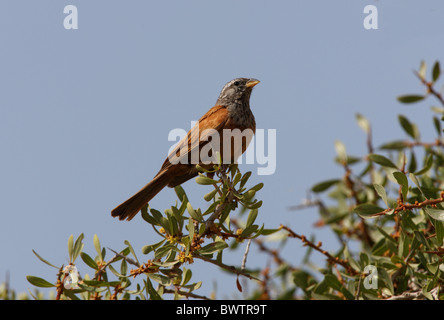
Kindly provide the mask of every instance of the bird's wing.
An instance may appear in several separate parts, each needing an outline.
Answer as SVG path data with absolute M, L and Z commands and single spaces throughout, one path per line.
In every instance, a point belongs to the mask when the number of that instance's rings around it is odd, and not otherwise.
M 216 131 L 221 132 L 228 120 L 228 111 L 226 107 L 218 105 L 212 108 L 204 115 L 200 119 L 170 153 L 162 166 L 160 171 L 164 171 L 176 163 L 193 164 L 199 163 L 199 158 L 193 159 L 195 153 L 198 158 L 202 147 L 207 144 L 210 136 Z

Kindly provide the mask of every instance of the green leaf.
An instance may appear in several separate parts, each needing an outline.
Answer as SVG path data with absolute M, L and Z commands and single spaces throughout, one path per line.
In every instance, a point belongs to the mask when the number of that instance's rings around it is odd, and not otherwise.
M 195 220 L 202 223 L 203 219 L 202 217 L 196 209 L 195 211 L 189 202 L 187 205 L 187 210 L 190 216 Z
M 187 284 L 191 278 L 192 277 L 192 273 L 191 269 L 188 269 L 184 267 L 183 270 L 181 286 L 183 286 Z
M 370 160 L 382 166 L 393 168 L 397 169 L 397 167 L 392 161 L 385 157 L 381 155 L 377 154 L 371 154 L 368 156 Z
M 240 236 L 243 237 L 247 237 L 257 230 L 258 229 L 258 225 L 251 225 L 247 227 L 242 231 L 242 232 Z
M 415 172 L 417 168 L 417 163 L 415 154 L 412 149 L 411 154 L 410 160 L 409 162 L 408 171 L 411 172 Z
M 251 226 L 253 224 L 257 217 L 258 213 L 258 209 L 252 209 L 249 214 L 247 219 L 246 226 L 247 227 Z
M 32 251 L 37 257 L 39 259 L 46 264 L 57 269 L 60 269 L 46 260 L 44 259 L 33 250 Z
M 260 230 L 257 230 L 255 235 L 251 237 L 253 238 L 252 239 L 256 238 L 261 235 L 263 230 L 264 230 L 264 224 L 262 224 L 261 228 L 258 229 Z
M 203 173 L 215 172 L 213 171 L 215 170 L 209 170 L 202 167 L 198 164 L 195 165 L 197 166 L 195 166 L 197 170 Z
M 395 244 L 396 244 L 396 241 L 382 228 L 378 226 L 376 226 L 377 230 L 389 241 Z
M 332 180 L 328 180 L 318 183 L 312 187 L 312 191 L 316 193 L 322 192 L 326 190 L 332 186 L 340 182 L 342 180 L 336 179 L 330 179 Z
M 372 217 L 381 212 L 385 210 L 384 209 L 372 204 L 361 204 L 354 208 L 354 212 L 361 216 L 361 217 L 366 218 Z
M 258 191 L 262 189 L 264 185 L 264 183 L 259 183 L 256 185 L 249 189 L 252 190 L 253 190 L 257 192 Z
M 163 216 L 161 212 L 155 209 L 151 208 L 150 209 L 151 215 L 152 215 L 155 220 L 156 220 L 158 225 L 162 224 L 161 223 L 161 220 Z
M 431 106 L 430 108 L 431 110 L 432 111 L 440 115 L 444 114 L 444 108 L 442 107 Z
M 361 252 L 359 256 L 360 256 L 360 262 L 361 266 L 365 267 L 364 268 L 370 264 L 370 260 L 368 255 L 366 254 L 368 253 L 362 252 Z
M 222 241 L 218 241 L 211 243 L 203 247 L 196 251 L 200 254 L 211 254 L 218 251 L 225 249 L 227 246 L 228 248 L 228 244 Z
M 434 219 L 439 221 L 444 222 L 444 210 L 440 209 L 428 208 L 424 208 L 424 210 L 428 215 Z
M 242 177 L 240 181 L 240 185 L 239 189 L 242 189 L 243 187 L 246 183 L 250 177 L 252 173 L 253 172 L 249 171 L 245 173 Z
M 174 214 L 171 209 L 168 209 L 164 211 L 167 216 L 166 221 L 165 221 L 168 226 L 169 230 L 170 230 L 169 234 L 172 235 L 177 235 L 178 233 L 178 224 L 177 220 L 174 215 Z
M 256 192 L 255 190 L 250 190 L 252 189 L 249 190 L 243 194 L 241 198 L 239 198 L 245 201 L 249 201 L 255 196 Z
M 398 119 L 401 125 L 401 126 L 408 135 L 414 139 L 418 139 L 418 131 L 415 125 L 410 122 L 406 117 L 402 115 L 398 115 Z
M 148 295 L 149 293 L 150 300 L 162 300 L 162 298 L 159 294 L 154 288 L 151 282 L 148 277 L 146 284 L 146 288 Z
M 109 266 L 108 264 L 108 269 L 117 277 L 122 278 L 126 278 L 125 273 L 118 273 L 116 269 L 110 264 Z M 122 265 L 123 265 L 125 261 L 126 264 L 126 260 L 122 259 Z
M 405 96 L 400 96 L 397 98 L 399 102 L 404 103 L 414 103 L 422 100 L 426 97 L 422 95 L 403 95 Z
M 200 282 L 189 284 L 182 287 L 185 288 L 191 291 L 193 291 L 199 289 L 202 285 L 202 281 L 198 281 Z
M 186 255 L 188 255 L 191 245 L 192 242 L 194 237 L 195 231 L 195 227 L 193 221 L 193 219 L 189 219 L 188 224 L 188 229 L 187 227 L 189 234 L 189 240 L 187 245 L 186 243 Z M 202 225 L 204 225 L 203 223 Z
M 361 161 L 362 161 L 362 158 L 354 156 L 348 155 L 347 156 L 347 160 L 346 164 L 348 165 L 352 165 Z M 345 165 L 344 164 L 339 157 L 335 157 L 334 160 L 336 162 L 341 165 Z
M 358 124 L 365 133 L 368 134 L 370 133 L 370 124 L 369 122 L 365 117 L 358 113 L 357 115 L 356 113 L 356 119 Z
M 102 255 L 100 242 L 98 237 L 97 234 L 94 234 L 93 240 L 94 246 L 98 255 L 100 261 L 103 261 L 103 259 Z
M 350 252 L 349 248 L 346 246 L 344 249 L 344 256 L 347 260 L 350 266 L 355 270 L 359 272 L 360 270 L 361 272 L 362 266 L 355 260 Z
M 154 226 L 155 225 L 159 225 L 158 221 L 153 217 L 151 216 L 150 215 L 147 210 L 143 210 L 142 208 L 141 213 L 141 215 L 144 220 L 150 224 Z
M 398 256 L 402 257 L 403 258 L 407 257 L 410 251 L 411 238 L 408 236 L 406 234 L 403 230 L 400 234 L 400 238 L 398 248 Z
M 436 238 L 439 246 L 441 246 L 443 245 L 444 235 L 444 222 L 436 220 L 434 220 L 434 225 L 436 233 Z
M 198 184 L 205 185 L 213 185 L 218 183 L 219 182 L 215 180 L 201 174 L 199 174 L 199 175 L 195 180 Z
M 390 292 L 392 296 L 394 294 L 394 290 L 393 283 L 390 276 L 384 268 L 380 267 L 378 269 L 377 267 L 378 275 L 382 281 L 382 282 L 386 284 L 386 287 Z
M 277 232 L 281 230 L 282 229 L 276 228 L 278 229 L 264 229 L 261 231 L 261 235 L 268 236 L 266 235 L 270 235 Z
M 433 156 L 431 153 L 426 160 L 426 163 L 424 168 L 414 173 L 417 176 L 424 174 L 430 170 L 433 164 Z
M 139 266 L 140 264 L 134 250 L 132 246 L 128 240 L 124 240 L 124 244 L 127 245 L 129 249 L 136 261 Z
M 408 194 L 408 180 L 405 174 L 401 172 L 397 171 L 392 173 L 394 174 L 393 175 L 397 181 L 402 187 L 401 189 L 403 197 L 403 199 L 406 199 Z
M 169 260 L 171 261 L 166 262 L 156 261 L 152 261 L 152 264 L 157 266 L 164 267 L 170 267 L 176 264 L 180 263 L 180 261 L 178 260 L 171 260 L 173 259 L 175 258 L 175 256 L 170 254 L 167 260 Z M 161 270 L 161 272 L 165 272 L 167 270 Z M 173 252 L 174 252 L 174 250 L 170 251 Z
M 254 202 L 251 204 L 246 205 L 247 208 L 252 209 L 256 209 L 261 207 L 263 203 L 263 201 L 261 200 L 257 202 Z
M 389 142 L 384 144 L 379 147 L 379 149 L 384 150 L 401 150 L 407 147 L 407 143 L 404 141 L 400 140 L 396 140 L 396 141 Z
M 420 69 L 419 67 L 418 75 L 419 75 L 421 79 L 425 79 L 426 78 L 426 74 L 427 68 L 425 61 L 422 60 L 420 64 Z
M 425 248 L 429 249 L 429 244 L 423 233 L 419 231 L 414 231 L 415 237 L 419 242 L 423 244 Z
M 176 193 L 177 196 L 182 203 L 185 199 L 187 199 L 188 199 L 184 190 L 181 185 L 177 185 L 174 189 Z M 185 200 L 187 201 L 189 200 L 187 200 Z
M 175 246 L 167 244 L 159 248 L 155 251 L 155 259 L 159 259 L 164 256 L 166 256 L 170 254 L 172 250 L 178 250 Z
M 418 189 L 425 198 L 427 198 L 422 190 L 419 182 L 417 178 L 413 173 L 409 173 L 409 177 L 412 182 L 418 187 Z
M 388 203 L 387 196 L 385 189 L 385 188 L 378 184 L 373 184 L 374 187 L 379 196 L 380 196 L 386 205 L 388 207 L 389 207 Z
M 49 282 L 44 279 L 37 277 L 28 275 L 26 277 L 29 283 L 30 282 L 33 286 L 44 288 L 55 287 L 55 285 Z
M 148 254 L 150 252 L 155 250 L 161 246 L 165 241 L 165 238 L 157 243 L 152 245 L 146 245 L 143 247 L 142 248 L 142 253 L 144 254 Z
M 204 200 L 209 201 L 211 201 L 214 197 L 216 194 L 218 190 L 218 189 L 215 188 L 215 189 L 208 193 L 204 196 Z
M 73 242 L 74 244 L 73 237 L 73 236 L 72 233 L 68 239 L 68 249 L 69 261 L 71 262 L 73 261 L 72 256 L 73 258 Z
M 98 270 L 98 266 L 96 262 L 87 254 L 83 252 L 81 252 L 80 255 L 85 264 L 92 268 L 96 270 Z
M 292 273 L 292 278 L 295 285 L 305 291 L 308 287 L 310 285 L 314 282 L 313 276 L 309 273 L 307 271 L 301 270 L 297 270 Z
M 109 282 L 107 281 L 89 280 L 83 280 L 84 284 L 95 287 L 114 287 L 118 285 L 120 285 L 120 281 L 113 281 Z
M 80 253 L 83 249 L 84 245 L 82 241 L 84 237 L 84 235 L 82 232 L 76 240 L 74 244 L 74 246 L 72 254 L 72 261 L 70 262 L 74 262 L 76 260 Z
M 345 146 L 342 142 L 337 140 L 336 142 L 335 140 L 335 149 L 339 159 L 339 162 L 342 164 L 347 164 L 347 155 Z
M 233 186 L 236 186 L 239 181 L 241 180 L 242 176 L 242 175 L 239 171 L 235 176 L 233 180 Z
M 441 137 L 442 133 L 441 121 L 436 117 L 434 116 L 433 118 L 434 126 L 436 130 L 439 137 Z
M 440 75 L 440 65 L 439 61 L 436 61 L 433 67 L 432 72 L 432 81 L 435 82 L 436 82 Z
M 238 164 L 234 163 L 235 164 L 231 164 L 229 168 L 229 172 L 230 172 L 232 178 L 236 176 L 234 175 L 237 175 L 237 173 L 240 173 L 238 168 Z
M 381 238 L 375 243 L 372 249 L 372 254 L 376 256 L 379 256 L 383 254 L 387 249 L 386 240 L 385 238 Z
M 327 286 L 333 289 L 342 293 L 349 300 L 354 300 L 354 295 L 347 290 L 338 279 L 334 275 L 330 274 L 326 274 L 324 280 L 321 282 L 324 282 L 326 286 Z

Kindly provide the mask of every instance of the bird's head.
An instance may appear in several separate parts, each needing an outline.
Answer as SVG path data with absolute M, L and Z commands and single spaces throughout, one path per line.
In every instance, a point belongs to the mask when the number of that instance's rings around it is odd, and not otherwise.
M 223 88 L 221 92 L 217 101 L 217 105 L 229 105 L 241 103 L 248 103 L 253 87 L 259 83 L 260 81 L 256 79 L 252 78 L 236 78 L 227 83 Z

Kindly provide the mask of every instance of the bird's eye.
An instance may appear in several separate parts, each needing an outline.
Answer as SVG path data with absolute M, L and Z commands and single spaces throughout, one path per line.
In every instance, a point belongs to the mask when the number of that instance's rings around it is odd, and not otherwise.
M 239 86 L 240 82 L 239 81 L 235 81 L 234 84 L 235 86 Z

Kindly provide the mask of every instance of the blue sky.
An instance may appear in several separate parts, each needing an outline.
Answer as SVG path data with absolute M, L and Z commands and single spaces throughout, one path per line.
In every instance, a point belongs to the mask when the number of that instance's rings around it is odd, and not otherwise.
M 395 121 L 400 112 L 417 123 L 425 140 L 435 139 L 428 102 L 406 106 L 397 102 L 396 96 L 406 93 L 422 93 L 423 89 L 412 72 L 423 59 L 431 66 L 434 61 L 442 59 L 443 2 L 439 0 L 427 1 L 251 1 L 58 1 L 5 1 L 0 4 L 0 84 L 2 91 L 0 98 L 0 197 L 2 205 L 0 241 L 0 283 L 8 270 L 12 287 L 21 292 L 30 287 L 25 278 L 29 274 L 54 280 L 54 271 L 35 258 L 32 248 L 55 265 L 67 264 L 67 238 L 85 233 L 85 251 L 93 254 L 92 238 L 97 233 L 103 246 L 119 250 L 124 248 L 123 240 L 129 240 L 139 252 L 143 245 L 159 241 L 156 235 L 139 216 L 129 223 L 110 218 L 110 210 L 137 191 L 157 173 L 172 143 L 167 134 L 174 128 L 190 129 L 190 121 L 199 119 L 215 102 L 223 85 L 235 77 L 253 77 L 261 80 L 252 93 L 251 104 L 259 129 L 277 129 L 276 173 L 268 176 L 252 176 L 251 185 L 264 181 L 265 186 L 257 196 L 264 201 L 257 220 L 270 228 L 285 224 L 306 235 L 315 234 L 327 250 L 337 248 L 336 239 L 325 229 L 314 229 L 313 224 L 318 217 L 316 210 L 288 211 L 287 207 L 301 203 L 311 186 L 317 182 L 342 175 L 342 169 L 334 165 L 334 140 L 343 141 L 351 155 L 363 155 L 366 151 L 364 132 L 355 123 L 355 113 L 361 113 L 372 122 L 375 144 L 406 137 Z M 198 280 L 198 271 L 205 267 L 204 285 L 198 293 L 209 295 L 217 279 L 217 297 L 231 297 L 236 290 L 234 277 L 226 275 L 215 268 L 196 262 L 194 279 Z M 195 207 L 204 206 L 202 196 L 209 190 L 191 180 L 183 185 Z M 79 22 L 77 31 L 63 29 L 64 7 L 71 4 L 78 8 Z M 363 8 L 369 4 L 377 6 L 379 30 L 365 30 Z M 175 198 L 173 189 L 164 189 L 150 204 L 161 211 L 172 205 Z M 297 266 L 305 251 L 298 241 L 287 244 L 285 255 Z M 266 265 L 268 257 L 254 251 L 247 260 L 251 267 Z M 240 264 L 243 252 L 243 247 L 228 257 L 228 262 Z M 245 165 L 240 170 L 256 172 L 257 165 Z

